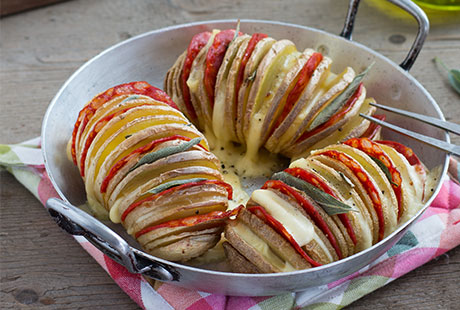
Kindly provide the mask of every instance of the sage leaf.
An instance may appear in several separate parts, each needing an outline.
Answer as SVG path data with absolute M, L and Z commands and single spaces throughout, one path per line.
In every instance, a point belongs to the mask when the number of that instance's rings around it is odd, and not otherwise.
M 248 82 L 254 81 L 256 77 L 257 71 L 258 70 L 254 70 L 253 72 L 247 79 Z
M 130 168 L 129 172 L 130 172 L 143 165 L 152 163 L 162 158 L 175 154 L 183 152 L 188 150 L 195 145 L 199 144 L 201 141 L 203 139 L 198 137 L 191 140 L 176 146 L 171 146 L 152 152 L 148 153 L 141 158 L 134 166 Z
M 237 23 L 234 36 L 232 40 L 229 45 L 234 42 L 239 35 L 240 25 L 240 18 L 239 20 L 238 18 Z
M 140 96 L 138 95 L 130 95 L 121 102 L 122 103 L 133 100 L 140 98 Z
M 460 70 L 454 69 L 449 69 L 440 58 L 436 57 L 432 60 L 434 60 L 436 64 L 437 64 L 445 70 L 447 71 L 448 77 L 447 75 L 450 84 L 454 89 L 456 92 L 460 94 Z
M 398 184 L 397 184 L 393 181 L 392 176 L 387 166 L 379 159 L 375 157 L 369 155 L 369 156 L 379 167 L 384 173 L 388 180 L 392 185 L 398 186 Z
M 147 191 L 148 193 L 157 194 L 170 188 L 184 184 L 198 182 L 208 180 L 205 178 L 189 178 L 191 179 L 178 180 L 170 181 L 157 186 Z
M 456 91 L 456 92 L 460 94 L 460 71 L 455 69 L 451 69 L 448 73 L 448 78 L 451 85 Z
M 350 206 L 340 201 L 316 187 L 307 182 L 292 175 L 286 172 L 282 171 L 273 175 L 271 179 L 276 180 L 280 180 L 288 185 L 293 187 L 304 192 L 316 202 L 321 206 L 328 215 L 342 214 L 353 210 Z
M 343 173 L 339 171 L 338 172 L 338 173 L 345 182 L 352 188 L 356 187 L 355 186 L 355 184 Z
M 361 82 L 372 67 L 374 63 L 371 63 L 364 71 L 356 76 L 352 81 L 338 96 L 333 99 L 331 103 L 322 110 L 318 114 L 307 128 L 307 131 L 310 131 L 326 122 L 337 112 L 346 104 L 349 99 L 355 92 Z

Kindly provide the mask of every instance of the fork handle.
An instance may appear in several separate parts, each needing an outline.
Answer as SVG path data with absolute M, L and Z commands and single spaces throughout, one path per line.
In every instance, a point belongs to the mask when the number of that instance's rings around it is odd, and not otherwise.
M 423 10 L 419 8 L 416 4 L 409 0 L 386 0 L 403 9 L 415 18 L 418 24 L 418 31 L 415 39 L 406 57 L 400 65 L 402 69 L 409 71 L 416 59 L 421 49 L 428 34 L 429 28 L 429 21 Z M 357 13 L 360 0 L 350 0 L 349 6 L 343 29 L 340 35 L 351 41 L 355 18 Z

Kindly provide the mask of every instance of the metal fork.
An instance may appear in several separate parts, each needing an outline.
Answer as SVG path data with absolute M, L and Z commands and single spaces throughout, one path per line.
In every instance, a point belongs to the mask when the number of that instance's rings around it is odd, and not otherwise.
M 460 146 L 456 145 L 427 136 L 402 128 L 370 116 L 360 113 L 360 116 L 382 126 L 402 134 L 408 136 L 444 151 L 455 155 L 460 156 Z M 445 121 L 436 118 L 402 110 L 371 102 L 370 104 L 384 110 L 390 111 L 402 115 L 406 116 L 454 133 L 460 136 L 460 125 Z

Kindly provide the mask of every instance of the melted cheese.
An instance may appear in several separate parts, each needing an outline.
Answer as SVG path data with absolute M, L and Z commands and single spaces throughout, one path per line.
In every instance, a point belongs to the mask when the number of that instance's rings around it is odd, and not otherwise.
M 249 157 L 245 151 L 245 147 L 242 145 L 229 142 L 226 143 L 207 132 L 206 131 L 205 135 L 210 145 L 210 151 L 222 162 L 221 171 L 226 181 L 237 178 L 242 179 L 257 178 L 261 177 L 267 179 L 274 173 L 281 170 L 287 166 L 287 161 L 276 154 L 270 153 L 264 149 L 261 149 L 254 158 Z
M 315 232 L 314 227 L 310 220 L 306 217 L 298 210 L 272 191 L 260 189 L 253 192 L 251 199 L 265 208 L 266 211 L 282 224 L 285 228 L 298 244 L 302 247 L 314 240 L 322 249 L 326 254 L 330 261 L 334 261 L 331 254 L 326 246 L 319 236 Z
M 88 195 L 87 194 L 87 199 L 88 203 L 87 203 L 90 207 L 91 211 L 90 213 L 97 218 L 102 220 L 106 220 L 108 217 L 108 211 L 95 199 L 92 196 Z M 83 210 L 86 211 L 88 210 Z
M 252 247 L 269 262 L 269 263 L 277 268 L 282 272 L 288 272 L 297 270 L 293 266 L 279 257 L 275 253 L 268 245 L 265 241 L 260 238 L 254 233 L 245 225 L 241 223 L 236 224 L 238 225 L 233 226 L 234 231 L 238 234 L 240 238 Z
M 372 228 L 369 221 L 367 221 L 362 212 L 366 211 L 358 207 L 358 205 L 362 205 L 362 202 L 358 201 L 359 197 L 356 192 L 352 189 L 350 185 L 345 182 L 343 182 L 340 176 L 335 170 L 328 170 L 323 167 L 321 163 L 314 161 L 309 161 L 303 158 L 301 158 L 291 163 L 290 168 L 297 167 L 308 170 L 310 167 L 321 178 L 331 187 L 335 189 L 343 199 L 344 203 L 352 207 L 355 212 L 350 212 L 349 214 L 353 219 L 354 223 L 358 223 L 361 229 L 362 234 L 361 234 L 363 249 L 367 248 L 372 246 L 372 240 L 373 236 L 372 232 Z

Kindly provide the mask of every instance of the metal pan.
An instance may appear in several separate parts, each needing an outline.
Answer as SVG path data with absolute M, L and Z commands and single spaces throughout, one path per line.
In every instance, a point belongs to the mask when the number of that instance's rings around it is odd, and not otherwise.
M 42 147 L 47 171 L 53 184 L 63 200 L 51 199 L 47 204 L 48 210 L 62 228 L 74 235 L 82 235 L 108 255 L 134 273 L 139 273 L 154 279 L 171 282 L 184 287 L 227 295 L 270 295 L 301 290 L 325 284 L 348 275 L 367 265 L 388 250 L 406 231 L 431 203 L 432 198 L 413 219 L 400 227 L 392 234 L 369 249 L 337 262 L 316 268 L 294 272 L 274 274 L 239 274 L 201 269 L 167 261 L 154 257 L 140 250 L 136 242 L 126 234 L 122 237 L 97 220 L 72 205 L 79 205 L 85 203 L 84 187 L 76 167 L 66 157 L 65 147 L 79 111 L 88 100 L 98 93 L 117 84 L 143 79 L 154 85 L 160 86 L 167 71 L 176 59 L 186 48 L 193 35 L 206 30 L 234 28 L 235 20 L 218 20 L 181 25 L 158 30 L 143 34 L 111 47 L 85 64 L 69 78 L 52 101 L 44 118 L 42 132 Z M 299 50 L 309 47 L 316 48 L 333 59 L 333 71 L 339 72 L 346 66 L 351 66 L 359 71 L 371 62 L 375 63 L 365 82 L 368 93 L 381 103 L 444 119 L 439 107 L 430 95 L 408 72 L 420 50 L 428 30 L 428 21 L 425 14 L 409 0 L 389 0 L 414 15 L 419 25 L 418 33 L 409 54 L 400 66 L 369 48 L 350 40 L 359 0 L 351 0 L 344 28 L 341 36 L 302 26 L 271 21 L 241 20 L 241 31 L 249 33 L 264 32 L 277 39 L 289 39 L 296 43 Z M 442 165 L 442 177 L 447 171 L 448 156 L 437 150 L 395 133 L 384 131 L 384 136 L 410 146 L 430 168 Z M 389 114 L 387 119 L 393 123 L 445 141 L 450 140 L 446 132 L 414 121 Z M 440 180 L 433 194 L 439 193 Z M 116 231 L 120 228 L 112 225 Z

